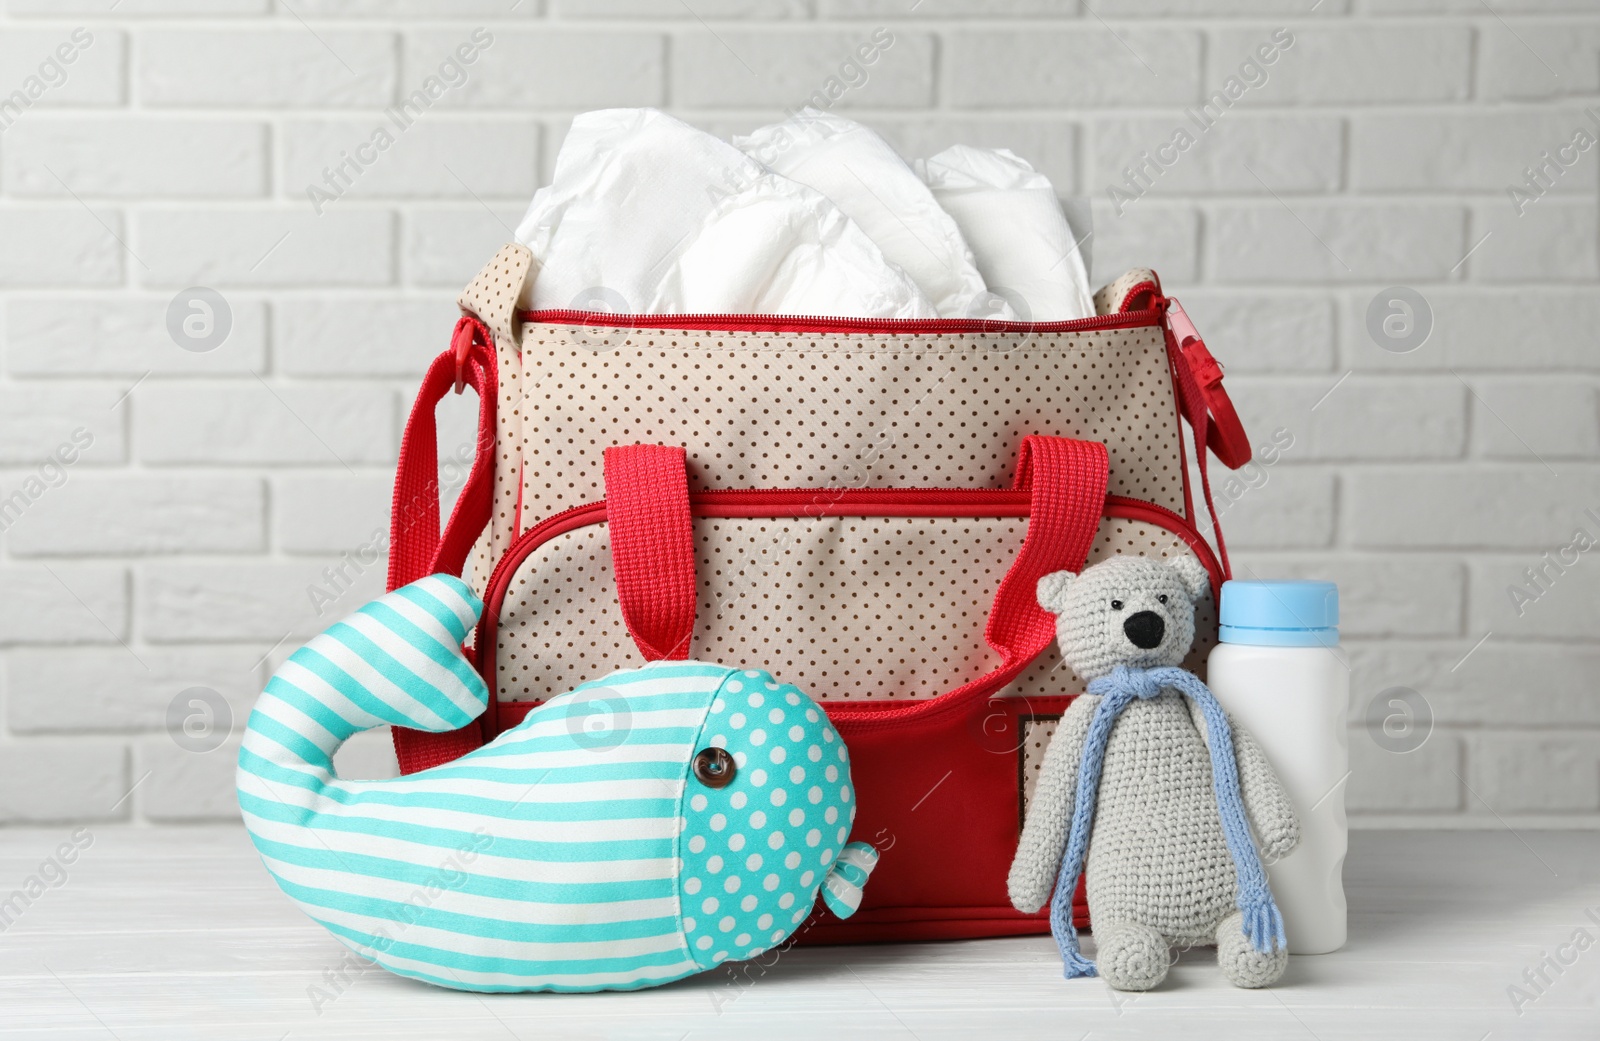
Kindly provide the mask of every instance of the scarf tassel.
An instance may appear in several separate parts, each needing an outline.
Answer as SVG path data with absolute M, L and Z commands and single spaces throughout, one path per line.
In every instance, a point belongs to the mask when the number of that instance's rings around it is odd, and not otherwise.
M 1269 898 L 1241 904 L 1243 931 L 1256 952 L 1269 954 L 1278 949 L 1286 949 L 1287 943 L 1283 918 L 1275 903 Z
M 1064 978 L 1068 979 L 1097 976 L 1097 970 L 1094 962 L 1082 955 L 1075 947 L 1070 952 L 1063 952 L 1064 966 Z

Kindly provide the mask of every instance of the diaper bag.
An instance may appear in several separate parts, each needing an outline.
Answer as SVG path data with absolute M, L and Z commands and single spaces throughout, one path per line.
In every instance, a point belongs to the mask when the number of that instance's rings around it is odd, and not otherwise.
M 503 247 L 464 291 L 453 343 L 430 367 L 405 430 L 393 502 L 390 589 L 439 571 L 465 575 L 487 606 L 468 650 L 491 692 L 489 711 L 463 729 L 439 735 L 397 728 L 393 738 L 403 773 L 453 760 L 521 720 L 534 705 L 613 670 L 684 657 L 767 671 L 817 697 L 849 747 L 860 809 L 853 836 L 877 847 L 881 859 L 858 912 L 846 922 L 820 908 L 798 935 L 803 942 L 914 940 L 1048 932 L 1048 919 L 1012 909 L 1005 882 L 1036 772 L 1056 722 L 1083 685 L 1055 652 L 1053 619 L 1034 600 L 1038 577 L 1120 554 L 1194 556 L 1210 573 L 1213 597 L 1197 607 L 1197 641 L 1185 666 L 1199 672 L 1216 637 L 1215 594 L 1230 572 L 1207 478 L 1207 454 L 1236 469 L 1252 452 L 1222 385 L 1222 370 L 1153 271 L 1133 270 L 1099 291 L 1092 319 L 1030 324 L 961 319 L 875 320 L 759 315 L 641 315 L 525 309 L 534 258 L 522 245 Z M 468 386 L 480 397 L 474 465 L 447 523 L 441 524 L 435 406 Z M 623 740 L 630 725 L 627 703 L 598 701 L 585 725 Z M 683 454 L 651 451 L 604 453 L 625 445 L 672 445 Z

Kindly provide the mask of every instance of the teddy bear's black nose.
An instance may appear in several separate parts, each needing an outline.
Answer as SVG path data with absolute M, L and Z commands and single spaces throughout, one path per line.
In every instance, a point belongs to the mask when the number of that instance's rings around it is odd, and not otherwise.
M 1160 645 L 1164 636 L 1165 624 L 1163 618 L 1155 612 L 1146 610 L 1135 613 L 1126 619 L 1123 626 L 1124 631 L 1130 641 L 1137 647 L 1144 649 L 1151 649 Z

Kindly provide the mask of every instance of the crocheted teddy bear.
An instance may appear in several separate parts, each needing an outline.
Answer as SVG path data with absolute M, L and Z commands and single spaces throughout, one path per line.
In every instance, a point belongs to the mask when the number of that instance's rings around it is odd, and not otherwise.
M 1208 594 L 1208 575 L 1198 561 L 1186 554 L 1168 560 L 1115 556 L 1076 575 L 1063 570 L 1038 581 L 1038 603 L 1057 616 L 1057 639 L 1065 662 L 1090 684 L 1065 713 L 1047 751 L 1009 878 L 1009 896 L 1018 910 L 1031 914 L 1051 900 L 1053 931 L 1062 949 L 1068 978 L 1096 974 L 1097 966 L 1078 953 L 1070 903 L 1086 854 L 1088 899 L 1098 950 L 1098 974 L 1119 990 L 1146 990 L 1159 984 L 1168 972 L 1170 947 L 1216 944 L 1221 971 L 1238 987 L 1264 987 L 1278 980 L 1288 963 L 1282 927 L 1261 863 L 1286 856 L 1299 842 L 1300 824 L 1284 788 L 1256 742 L 1230 721 L 1202 682 L 1179 667 L 1194 642 L 1194 602 Z

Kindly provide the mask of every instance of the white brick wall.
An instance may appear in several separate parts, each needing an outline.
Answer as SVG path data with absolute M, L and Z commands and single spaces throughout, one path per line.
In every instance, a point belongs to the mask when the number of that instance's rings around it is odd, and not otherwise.
M 1258 442 L 1281 426 L 1296 440 L 1262 485 L 1239 492 L 1223 514 L 1242 575 L 1330 575 L 1343 585 L 1353 687 L 1351 808 L 1358 824 L 1600 825 L 1600 553 L 1560 562 L 1577 526 L 1599 535 L 1600 423 L 1600 146 L 1583 151 L 1520 216 L 1507 190 L 1583 128 L 1600 138 L 1600 8 L 1584 0 L 1272 0 L 942 0 L 120 0 L 0 0 L 0 244 L 0 502 L 31 486 L 0 538 L 0 820 L 184 820 L 231 815 L 232 749 L 256 688 L 296 642 L 382 587 L 382 562 L 365 568 L 322 616 L 307 589 L 381 532 L 400 426 L 418 375 L 449 334 L 455 292 L 505 238 L 550 168 L 572 112 L 612 105 L 660 105 L 724 135 L 769 121 L 810 94 L 880 26 L 895 38 L 839 104 L 915 155 L 959 141 L 1016 147 L 1068 192 L 1093 199 L 1096 278 L 1154 265 L 1205 331 Z M 493 36 L 444 95 L 318 214 L 306 193 L 480 26 Z M 1140 153 L 1163 143 L 1232 74 L 1248 80 L 1246 94 L 1136 200 L 1110 197 Z M 1419 290 L 1431 307 L 1432 338 L 1409 354 L 1380 350 L 1367 331 L 1370 302 L 1392 284 Z M 189 285 L 220 290 L 232 311 L 230 338 L 209 353 L 180 351 L 167 331 L 168 303 Z M 1428 740 L 1409 754 L 1384 751 L 1365 732 L 1366 707 L 1393 686 L 1420 691 L 1434 715 Z M 343 757 L 354 772 L 379 775 L 387 768 L 382 735 L 370 735 Z M 1260 74 L 1239 67 L 1281 28 L 1294 38 Z M 2 103 L 38 75 L 37 102 L 16 114 Z M 173 713 L 201 731 L 198 749 L 171 737 Z M 61 75 L 40 66 L 76 39 Z M 218 692 L 199 717 L 184 691 Z M 72 463 L 40 469 L 77 437 Z

